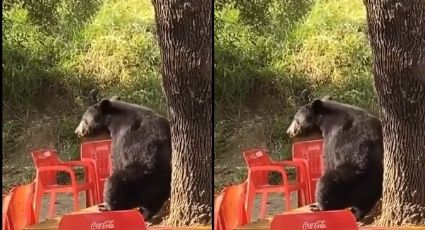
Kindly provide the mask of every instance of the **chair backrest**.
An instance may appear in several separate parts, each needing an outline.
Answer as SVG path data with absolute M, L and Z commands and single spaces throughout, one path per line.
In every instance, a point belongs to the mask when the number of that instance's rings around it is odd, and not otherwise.
M 33 160 L 37 169 L 41 167 L 56 166 L 61 164 L 57 154 L 57 151 L 53 149 L 38 149 L 40 150 L 36 150 L 31 153 Z M 36 179 L 38 180 L 44 185 L 53 185 L 57 183 L 57 172 L 53 171 L 46 171 L 37 174 L 38 178 Z
M 10 204 L 11 199 L 12 195 L 11 193 L 7 194 L 3 194 L 2 199 L 2 230 L 10 230 L 9 222 L 8 217 L 9 210 Z
M 90 159 L 94 160 L 95 164 L 95 169 L 99 177 L 99 179 L 103 179 L 107 178 L 110 174 L 111 170 L 111 162 L 110 157 L 112 150 L 112 142 L 109 138 L 109 140 L 105 140 L 88 142 L 82 143 L 80 151 L 81 159 Z
M 222 194 L 222 198 L 220 202 L 216 208 L 218 208 L 217 212 L 219 217 L 217 221 L 219 226 L 218 226 L 220 230 L 232 230 L 239 226 L 247 223 L 247 215 L 244 204 L 247 188 L 247 182 L 243 182 L 242 184 L 234 185 L 228 187 L 223 190 Z
M 314 140 L 295 142 L 292 147 L 292 155 L 293 159 L 297 158 L 304 159 L 307 161 L 308 168 L 311 179 L 317 179 L 322 175 L 323 169 L 323 163 L 322 159 L 323 153 L 323 139 L 317 139 L 319 140 Z
M 215 197 L 214 204 L 214 230 L 222 230 L 223 228 L 219 219 L 220 219 L 220 210 L 222 203 L 224 195 L 223 193 L 222 193 Z
M 123 211 L 112 211 L 108 212 L 88 213 L 72 213 L 64 216 L 60 219 L 58 230 L 74 230 L 78 225 L 80 229 L 103 230 L 125 229 L 128 230 L 146 230 L 147 228 L 145 222 L 141 213 L 137 210 L 127 210 Z
M 14 230 L 19 230 L 23 228 L 36 222 L 35 215 L 33 207 L 34 189 L 35 184 L 33 181 L 32 183 L 15 187 L 11 191 L 11 196 L 9 208 L 8 213 L 8 220 L 10 224 Z
M 340 229 L 349 230 L 358 230 L 356 220 L 353 214 L 348 210 L 338 210 L 334 211 L 315 212 L 305 213 L 291 213 L 291 212 L 280 214 L 275 216 L 271 222 L 270 229 L 273 230 L 279 230 L 287 228 L 289 225 L 291 229 L 316 230 L 342 230 Z
M 248 149 L 250 150 L 245 150 L 243 153 L 245 161 L 248 167 L 248 171 L 250 167 L 264 166 L 268 166 L 272 164 L 272 162 L 269 156 L 269 151 L 266 149 Z M 249 178 L 250 176 L 249 180 L 253 183 L 254 186 L 268 185 L 269 183 L 268 172 L 266 171 L 262 171 L 260 172 L 256 172 L 250 173 Z

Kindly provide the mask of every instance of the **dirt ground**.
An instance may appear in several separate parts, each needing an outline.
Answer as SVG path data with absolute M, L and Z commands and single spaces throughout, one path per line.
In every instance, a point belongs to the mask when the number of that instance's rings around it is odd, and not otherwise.
M 73 201 L 72 194 L 58 194 L 56 198 L 57 198 L 56 203 L 56 209 L 55 216 L 61 216 L 63 215 L 74 211 L 73 206 Z M 167 201 L 164 205 L 163 209 L 161 209 L 159 213 L 150 221 L 152 222 L 147 222 L 147 225 L 151 226 L 155 225 L 159 225 L 163 222 L 163 217 L 167 215 L 168 213 L 168 208 L 169 203 Z M 40 216 L 40 221 L 42 221 L 48 219 L 47 217 L 48 213 L 48 206 L 50 203 L 50 197 L 46 195 L 43 197 L 42 204 L 42 208 Z M 86 208 L 85 192 L 80 192 L 79 196 L 80 204 L 80 209 Z
M 33 118 L 22 123 L 23 129 L 16 138 L 16 142 L 20 144 L 14 150 L 3 148 L 2 171 L 2 191 L 5 192 L 9 191 L 14 186 L 15 186 L 32 182 L 35 178 L 35 169 L 33 161 L 30 154 L 33 149 L 46 148 L 55 148 L 55 144 L 59 138 L 57 133 L 58 117 L 49 117 L 36 114 Z M 73 210 L 72 194 L 68 194 L 57 194 L 56 215 L 62 215 Z M 47 218 L 47 210 L 50 196 L 46 195 L 43 198 L 40 221 Z M 85 192 L 80 192 L 80 208 L 85 208 Z M 60 158 L 66 161 L 66 156 L 61 155 Z
M 284 211 L 285 211 L 284 205 L 285 199 L 282 194 L 276 194 L 271 194 L 269 195 L 269 199 L 267 204 L 266 217 L 274 216 L 275 215 Z M 260 209 L 261 197 L 260 195 L 257 195 L 255 200 L 254 201 L 254 206 L 251 217 L 251 221 L 254 221 L 259 219 L 258 217 Z M 294 191 L 291 195 L 291 206 L 293 209 L 298 207 L 297 206 L 298 200 L 297 195 Z
M 74 211 L 73 206 L 73 201 L 72 194 L 57 194 L 55 207 L 56 213 L 55 211 L 56 216 L 61 216 L 70 212 Z M 44 195 L 42 203 L 42 207 L 40 216 L 40 220 L 42 221 L 47 219 L 48 210 L 48 206 L 50 203 L 50 198 L 48 195 Z M 86 207 L 85 203 L 86 201 L 84 192 L 80 192 L 79 196 L 80 204 L 80 209 L 82 209 Z

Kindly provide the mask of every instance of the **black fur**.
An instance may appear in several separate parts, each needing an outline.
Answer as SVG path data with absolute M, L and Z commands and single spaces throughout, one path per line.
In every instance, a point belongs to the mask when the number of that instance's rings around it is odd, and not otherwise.
M 136 163 L 125 166 L 125 168 L 116 170 L 108 179 L 105 185 L 104 196 L 105 196 L 106 210 L 124 210 L 134 208 L 139 208 L 145 219 L 150 220 L 160 209 L 165 200 L 167 200 L 169 196 L 170 185 L 169 180 L 169 172 L 156 172 L 152 173 L 157 177 L 147 176 L 140 170 L 143 165 Z M 158 201 L 162 201 L 159 204 Z
M 293 123 L 287 132 L 294 136 L 307 135 L 313 130 L 320 130 L 324 139 L 324 149 L 325 171 L 323 176 L 319 179 L 316 190 L 316 197 L 318 204 L 317 208 L 320 210 L 333 210 L 351 207 L 353 212 L 358 220 L 364 218 L 371 210 L 382 194 L 383 166 L 383 148 L 382 129 L 380 120 L 376 117 L 359 108 L 327 99 L 318 99 L 300 108 L 296 114 Z
M 105 99 L 89 108 L 84 114 L 80 125 L 75 132 L 85 134 L 94 133 L 98 130 L 109 130 L 112 140 L 113 174 L 108 179 L 105 185 L 104 195 L 106 204 L 106 210 L 121 210 L 135 208 L 139 208 L 142 212 L 148 221 L 158 211 L 169 197 L 171 188 L 171 137 L 169 124 L 168 120 L 149 108 L 121 101 L 117 98 L 112 98 L 110 100 Z

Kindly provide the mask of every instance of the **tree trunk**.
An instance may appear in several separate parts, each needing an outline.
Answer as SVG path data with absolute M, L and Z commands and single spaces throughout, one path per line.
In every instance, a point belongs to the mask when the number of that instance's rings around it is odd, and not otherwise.
M 381 109 L 384 145 L 384 176 L 382 214 L 377 224 L 385 226 L 416 225 L 425 225 L 425 219 L 425 73 L 425 0 L 365 0 L 369 31 L 370 41 L 374 58 L 373 72 L 375 79 L 375 84 Z
M 172 140 L 172 173 L 170 213 L 167 223 L 172 226 L 185 226 L 199 224 L 211 224 L 212 190 L 212 48 L 212 1 L 166 0 L 153 0 L 156 17 L 157 31 L 162 58 L 162 68 L 163 84 L 169 109 Z

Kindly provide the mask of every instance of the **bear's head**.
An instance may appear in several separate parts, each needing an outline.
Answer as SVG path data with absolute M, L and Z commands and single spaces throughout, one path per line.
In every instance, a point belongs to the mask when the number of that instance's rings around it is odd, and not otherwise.
M 316 99 L 308 104 L 305 105 L 300 108 L 295 115 L 293 120 L 286 132 L 292 137 L 306 136 L 320 131 L 319 127 L 319 123 L 323 110 L 323 102 L 328 100 L 332 100 L 330 96 L 326 96 L 321 99 Z
M 75 132 L 79 137 L 83 137 L 95 135 L 102 132 L 107 131 L 107 127 L 106 125 L 111 113 L 111 104 L 113 101 L 120 100 L 119 96 L 114 96 L 109 99 L 104 99 L 100 102 L 93 105 L 88 108 L 83 115 L 80 122 L 75 131 Z

